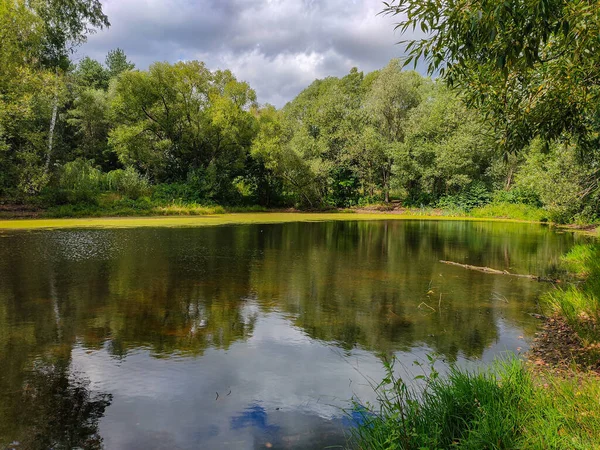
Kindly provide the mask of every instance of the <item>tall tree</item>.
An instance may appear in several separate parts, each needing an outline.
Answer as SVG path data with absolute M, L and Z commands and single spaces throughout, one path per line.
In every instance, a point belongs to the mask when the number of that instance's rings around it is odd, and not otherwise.
M 405 121 L 405 138 L 394 157 L 394 182 L 401 187 L 411 201 L 421 203 L 435 202 L 444 195 L 455 195 L 466 190 L 475 182 L 491 182 L 487 173 L 489 167 L 497 156 L 491 134 L 477 111 L 467 109 L 459 96 L 442 84 L 436 83 L 432 88 L 427 90 L 426 98 L 415 108 L 411 111 Z
M 82 86 L 83 88 L 104 89 L 108 87 L 109 72 L 97 61 L 91 58 L 86 56 L 79 63 L 74 73 L 78 85 Z
M 249 110 L 256 102 L 256 95 L 247 83 L 238 81 L 229 71 L 210 72 L 200 61 L 174 63 L 154 63 L 147 72 L 128 71 L 122 74 L 115 85 L 115 96 L 112 103 L 112 113 L 116 127 L 110 132 L 110 142 L 123 164 L 133 164 L 157 181 L 183 181 L 193 170 L 209 184 L 210 195 L 223 199 L 232 193 L 232 180 L 240 174 L 256 130 L 255 119 Z
M 123 49 L 117 48 L 116 49 L 109 51 L 106 57 L 105 62 L 108 72 L 109 78 L 113 78 L 117 76 L 121 73 L 127 71 L 135 69 L 135 64 L 127 60 L 127 57 Z
M 93 33 L 96 29 L 110 26 L 107 16 L 103 12 L 100 0 L 31 0 L 31 6 L 44 23 L 44 31 L 42 44 L 44 48 L 40 62 L 45 67 L 52 69 L 55 73 L 57 78 L 54 98 L 48 133 L 48 139 L 44 170 L 47 174 L 50 167 L 54 142 L 54 133 L 58 117 L 59 97 L 59 84 L 58 77 L 60 72 L 67 70 L 70 64 L 69 56 L 75 48 L 86 40 L 89 33 Z
M 381 172 L 385 201 L 389 202 L 390 181 L 394 159 L 394 155 L 399 145 L 403 143 L 405 138 L 407 118 L 410 111 L 420 104 L 422 96 L 423 78 L 415 72 L 402 72 L 400 60 L 392 60 L 378 75 L 365 99 L 366 108 L 369 113 L 371 122 L 382 137 L 385 144 L 379 146 L 383 154 L 381 158 L 382 163 L 380 168 Z

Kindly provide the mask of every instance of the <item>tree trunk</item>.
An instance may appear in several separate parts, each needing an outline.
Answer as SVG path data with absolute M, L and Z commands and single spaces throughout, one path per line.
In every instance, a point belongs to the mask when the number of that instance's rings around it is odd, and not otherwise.
M 384 199 L 385 203 L 389 203 L 389 192 L 390 188 L 389 188 L 391 172 L 391 165 L 392 165 L 390 160 L 388 160 L 386 165 L 383 169 L 383 179 Z
M 510 190 L 511 184 L 512 184 L 513 170 L 514 172 L 512 165 L 509 169 L 507 176 L 507 178 L 505 188 L 506 191 Z
M 55 92 L 53 100 L 52 115 L 49 129 L 48 144 L 45 165 L 44 174 L 48 174 L 50 166 L 52 154 L 53 146 L 53 141 L 55 126 L 56 126 L 58 106 L 58 71 L 56 74 L 57 78 Z

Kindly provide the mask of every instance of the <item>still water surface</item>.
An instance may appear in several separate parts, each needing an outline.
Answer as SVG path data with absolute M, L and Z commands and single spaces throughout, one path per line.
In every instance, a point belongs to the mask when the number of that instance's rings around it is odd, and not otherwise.
M 81 229 L 0 233 L 0 448 L 214 449 L 315 448 L 345 444 L 344 428 L 349 424 L 342 410 L 353 396 L 365 401 L 375 400 L 368 382 L 382 377 L 381 357 L 396 355 L 407 378 L 418 370 L 412 363 L 433 352 L 440 354 L 440 364 L 477 365 L 503 353 L 525 351 L 538 323 L 528 313 L 538 311 L 537 298 L 549 286 L 525 279 L 479 273 L 439 263 L 444 260 L 544 276 L 555 271 L 559 257 L 575 243 L 576 235 L 558 233 L 539 225 L 465 222 L 375 221 L 224 226 L 207 228 Z

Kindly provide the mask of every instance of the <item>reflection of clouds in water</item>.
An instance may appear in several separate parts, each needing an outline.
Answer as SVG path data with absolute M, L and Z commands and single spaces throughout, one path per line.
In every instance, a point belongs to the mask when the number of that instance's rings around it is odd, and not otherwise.
M 377 358 L 367 352 L 356 350 L 347 356 L 338 354 L 328 345 L 310 339 L 281 315 L 273 312 L 257 319 L 256 334 L 246 342 L 235 343 L 227 351 L 208 349 L 201 358 L 181 357 L 170 359 L 153 359 L 148 351 L 142 350 L 129 354 L 121 361 L 115 360 L 105 349 L 88 354 L 82 345 L 73 349 L 73 363 L 76 369 L 86 373 L 95 389 L 111 392 L 115 398 L 100 426 L 108 448 L 143 448 L 127 446 L 138 435 L 140 442 L 148 442 L 148 433 L 171 433 L 178 438 L 172 448 L 186 448 L 191 441 L 205 444 L 204 448 L 229 448 L 220 444 L 225 438 L 235 448 L 255 448 L 247 442 L 277 442 L 284 434 L 300 441 L 316 440 L 316 432 L 338 439 L 343 435 L 339 421 L 348 400 L 354 395 L 373 401 L 371 387 L 354 368 L 357 360 L 364 366 L 364 373 L 374 379 L 380 379 L 383 373 Z M 248 309 L 253 313 L 251 301 Z
M 418 371 L 411 365 L 415 358 L 427 364 L 425 355 L 435 348 L 446 361 L 488 360 L 506 349 L 526 348 L 518 337 L 525 334 L 533 319 L 525 314 L 533 305 L 539 284 L 459 270 L 439 265 L 440 258 L 502 268 L 509 253 L 511 270 L 529 272 L 570 243 L 561 238 L 546 245 L 540 237 L 517 226 L 498 241 L 492 225 L 482 230 L 478 224 L 393 223 L 385 224 L 354 223 L 298 224 L 204 229 L 74 230 L 12 235 L 0 248 L 0 311 L 5 308 L 3 329 L 19 343 L 0 356 L 5 361 L 16 361 L 20 354 L 31 354 L 60 335 L 65 343 L 73 343 L 73 370 L 91 380 L 90 390 L 114 394 L 114 401 L 99 424 L 108 448 L 261 448 L 269 441 L 276 448 L 322 448 L 315 436 L 342 436 L 337 425 L 349 398 L 372 402 L 373 394 L 369 381 L 375 384 L 384 376 L 378 354 L 397 355 L 403 365 L 397 367 L 405 380 L 412 380 Z M 21 324 L 35 327 L 35 343 L 22 338 Z M 493 293 L 501 293 L 509 302 L 494 300 Z M 437 370 L 444 373 L 444 359 Z
M 254 335 L 248 341 L 235 343 L 227 350 L 208 349 L 200 358 L 184 357 L 157 360 L 146 349 L 133 352 L 117 362 L 104 349 L 87 355 L 84 347 L 77 347 L 73 353 L 74 365 L 91 379 L 93 388 L 114 393 L 114 401 L 101 423 L 101 430 L 108 448 L 264 448 L 264 443 L 271 443 L 276 448 L 311 448 L 325 441 L 343 445 L 344 429 L 353 421 L 345 418 L 343 409 L 349 406 L 348 400 L 353 397 L 363 403 L 375 400 L 369 381 L 375 383 L 383 377 L 381 362 L 372 354 L 358 349 L 346 351 L 326 343 L 312 340 L 301 330 L 295 327 L 282 314 L 270 313 L 258 318 Z M 424 362 L 431 348 L 417 347 L 408 352 L 397 352 L 401 364 L 396 368 L 406 380 L 410 380 L 421 371 L 412 364 L 415 359 Z M 146 447 L 139 443 L 164 443 Z M 445 372 L 441 361 L 438 371 Z

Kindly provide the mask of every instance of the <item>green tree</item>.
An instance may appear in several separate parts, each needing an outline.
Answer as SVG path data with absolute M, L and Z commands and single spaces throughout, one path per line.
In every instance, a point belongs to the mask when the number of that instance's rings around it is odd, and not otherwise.
M 309 190 L 312 200 L 308 203 L 325 203 L 337 206 L 347 206 L 356 202 L 360 185 L 357 163 L 358 142 L 366 119 L 362 106 L 365 94 L 364 77 L 363 73 L 354 68 L 349 74 L 341 79 L 332 77 L 315 81 L 284 108 L 284 117 L 290 128 L 287 145 L 307 167 L 312 179 Z M 304 198 L 308 201 L 305 189 Z
M 113 78 L 126 71 L 132 70 L 135 68 L 135 64 L 127 60 L 127 57 L 123 49 L 117 48 L 116 49 L 109 51 L 107 55 L 105 60 L 105 64 L 107 68 L 109 78 Z
M 406 131 L 406 120 L 410 111 L 421 103 L 423 87 L 425 83 L 424 79 L 416 72 L 402 72 L 400 60 L 392 60 L 385 68 L 380 71 L 365 99 L 365 107 L 368 112 L 370 121 L 381 137 L 377 146 L 380 152 L 376 159 L 380 161 L 380 168 L 385 201 L 389 202 L 390 183 L 395 154 L 400 144 L 404 142 Z
M 154 63 L 147 72 L 128 71 L 122 74 L 115 83 L 111 111 L 115 127 L 110 133 L 109 141 L 123 164 L 128 165 L 132 164 L 158 182 L 179 181 L 185 180 L 192 172 L 204 182 L 209 197 L 220 201 L 230 200 L 235 196 L 233 180 L 241 174 L 256 130 L 255 119 L 249 109 L 255 103 L 256 95 L 247 83 L 240 82 L 228 71 L 211 72 L 200 61 L 174 63 Z
M 405 139 L 395 155 L 394 181 L 412 201 L 425 202 L 434 201 L 445 195 L 455 195 L 468 188 L 473 182 L 480 181 L 490 184 L 491 179 L 486 179 L 489 167 L 497 157 L 492 135 L 477 112 L 467 109 L 461 99 L 454 92 L 442 85 L 436 84 L 428 93 L 427 98 L 419 105 L 411 111 L 405 121 Z
M 74 48 L 85 42 L 89 33 L 93 33 L 97 29 L 101 29 L 110 25 L 107 17 L 103 12 L 100 0 L 32 0 L 30 4 L 31 8 L 44 23 L 43 42 L 43 49 L 41 61 L 42 65 L 54 69 L 68 70 L 70 63 L 69 57 Z
M 496 129 L 499 141 L 508 152 L 519 150 L 538 135 L 549 141 L 567 133 L 574 136 L 582 147 L 589 150 L 597 148 L 600 137 L 600 116 L 597 111 L 600 100 L 600 57 L 598 38 L 600 31 L 600 2 L 596 0 L 571 1 L 567 0 L 510 0 L 457 0 L 441 6 L 438 0 L 393 0 L 386 4 L 384 12 L 401 18 L 397 26 L 402 32 L 418 26 L 425 34 L 425 38 L 409 40 L 407 46 L 409 54 L 406 63 L 421 58 L 425 60 L 431 73 L 438 71 L 449 84 L 461 88 L 470 104 L 482 110 Z
M 294 198 L 297 203 L 303 203 L 313 207 L 318 200 L 314 191 L 314 179 L 309 167 L 292 148 L 289 144 L 291 130 L 282 113 L 270 104 L 256 111 L 258 126 L 258 131 L 251 148 L 251 155 L 254 160 L 265 168 L 272 186 L 279 185 L 277 179 L 281 180 L 282 195 Z
M 550 213 L 552 220 L 559 222 L 568 222 L 573 220 L 575 216 L 587 221 L 593 220 L 598 213 L 600 199 L 598 185 L 596 164 L 590 164 L 582 161 L 576 147 L 565 142 L 547 145 L 540 138 L 534 139 L 525 153 L 525 161 L 519 168 L 515 178 L 515 187 L 535 194 Z
M 44 31 L 42 37 L 42 44 L 43 48 L 40 61 L 41 65 L 54 71 L 57 78 L 51 116 L 49 123 L 47 146 L 44 168 L 44 175 L 48 174 L 52 160 L 56 125 L 58 118 L 60 82 L 59 74 L 68 70 L 71 64 L 69 56 L 77 46 L 86 41 L 87 35 L 97 29 L 110 26 L 108 19 L 102 10 L 102 3 L 98 0 L 32 0 L 30 4 L 31 8 L 41 19 L 44 25 Z
M 68 124 L 74 127 L 77 139 L 76 146 L 73 156 L 91 160 L 100 165 L 107 170 L 114 168 L 115 162 L 114 154 L 108 149 L 108 134 L 110 125 L 109 114 L 109 102 L 107 93 L 100 89 L 93 89 L 89 88 L 82 91 L 74 102 L 73 108 L 68 111 Z
M 108 85 L 109 73 L 99 62 L 89 57 L 84 57 L 78 64 L 74 74 L 77 84 L 85 88 L 102 89 L 107 89 Z

